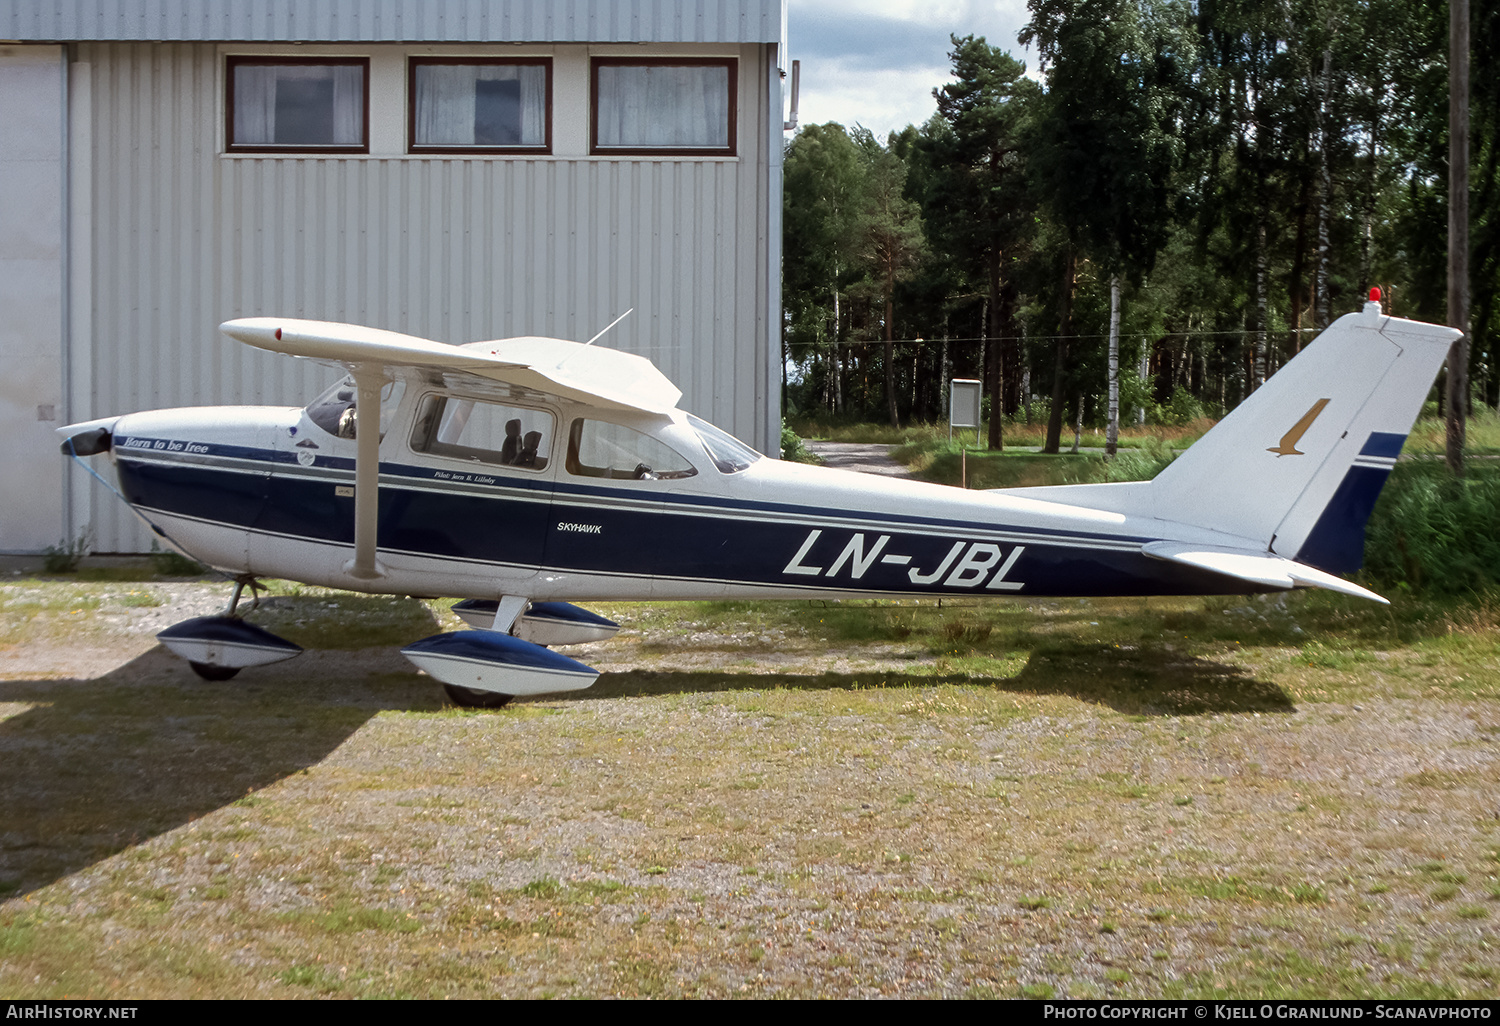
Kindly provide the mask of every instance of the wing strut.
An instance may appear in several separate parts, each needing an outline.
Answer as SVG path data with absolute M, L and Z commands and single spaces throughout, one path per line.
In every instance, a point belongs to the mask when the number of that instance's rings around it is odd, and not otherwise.
M 384 368 L 378 364 L 358 363 L 350 366 L 357 387 L 356 402 L 356 418 L 355 505 L 354 558 L 345 564 L 344 571 L 356 579 L 372 580 L 383 576 L 384 570 L 376 558 L 378 527 L 380 418 L 381 392 L 385 382 Z

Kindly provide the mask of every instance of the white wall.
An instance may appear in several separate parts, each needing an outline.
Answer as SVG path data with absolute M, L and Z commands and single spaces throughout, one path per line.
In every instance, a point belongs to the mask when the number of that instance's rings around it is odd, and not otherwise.
M 61 358 L 64 326 L 64 230 L 65 138 L 63 60 L 61 46 L 0 46 L 0 440 L 0 552 L 35 552 L 62 540 L 63 462 L 53 430 L 65 415 Z

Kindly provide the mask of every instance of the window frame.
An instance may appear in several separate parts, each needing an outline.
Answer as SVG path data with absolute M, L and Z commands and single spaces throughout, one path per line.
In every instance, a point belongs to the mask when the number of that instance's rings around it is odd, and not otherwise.
M 407 153 L 417 155 L 507 155 L 551 155 L 553 148 L 553 109 L 554 103 L 553 58 L 548 56 L 514 57 L 442 56 L 407 56 Z M 416 142 L 416 70 L 419 65 L 472 66 L 542 66 L 545 73 L 544 96 L 544 142 L 542 146 L 530 145 L 497 147 L 479 146 L 424 145 Z
M 656 156 L 737 157 L 738 57 L 711 57 L 705 58 L 597 56 L 590 59 L 590 106 L 589 153 L 593 156 Z M 727 145 L 723 147 L 669 147 L 628 145 L 622 146 L 601 146 L 599 139 L 599 104 L 600 100 L 599 71 L 601 67 L 721 67 L 727 71 Z
M 286 155 L 347 154 L 368 154 L 370 150 L 370 96 L 371 78 L 369 57 L 255 55 L 230 54 L 225 56 L 225 153 L 265 153 Z M 308 145 L 264 143 L 237 143 L 234 139 L 236 69 L 241 66 L 356 66 L 362 69 L 362 92 L 361 143 L 357 145 L 322 144 Z

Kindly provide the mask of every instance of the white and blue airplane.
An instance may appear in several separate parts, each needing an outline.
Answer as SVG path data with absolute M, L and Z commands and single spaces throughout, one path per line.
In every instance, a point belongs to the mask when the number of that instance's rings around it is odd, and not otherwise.
M 238 581 L 225 614 L 175 624 L 158 637 L 209 680 L 293 655 L 301 650 L 239 616 L 241 588 L 264 576 L 368 593 L 460 597 L 456 610 L 473 628 L 419 640 L 402 651 L 464 705 L 499 706 L 512 697 L 589 687 L 599 673 L 547 647 L 608 638 L 618 625 L 571 604 L 575 601 L 926 596 L 1116 596 L 1259 593 L 1310 586 L 1385 601 L 1341 576 L 1361 566 L 1365 523 L 1454 338 L 1450 328 L 1385 316 L 1374 299 L 1360 312 L 1342 317 L 1152 481 L 977 491 L 856 474 L 771 460 L 676 405 L 682 393 L 645 358 L 585 343 L 529 336 L 454 346 L 362 326 L 281 318 L 232 319 L 220 330 L 254 347 L 343 367 L 348 375 L 304 408 L 211 406 L 135 413 L 63 427 L 65 455 L 108 454 L 125 500 L 163 539 Z

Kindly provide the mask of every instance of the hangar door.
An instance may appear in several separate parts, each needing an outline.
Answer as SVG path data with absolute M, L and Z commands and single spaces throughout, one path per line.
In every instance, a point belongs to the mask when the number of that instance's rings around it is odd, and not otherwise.
M 0 191 L 0 331 L 0 552 L 36 552 L 62 540 L 63 462 L 53 430 L 64 414 L 61 355 L 63 325 L 64 247 L 63 243 L 64 121 L 63 56 L 61 47 L 4 45 L 0 47 Z

